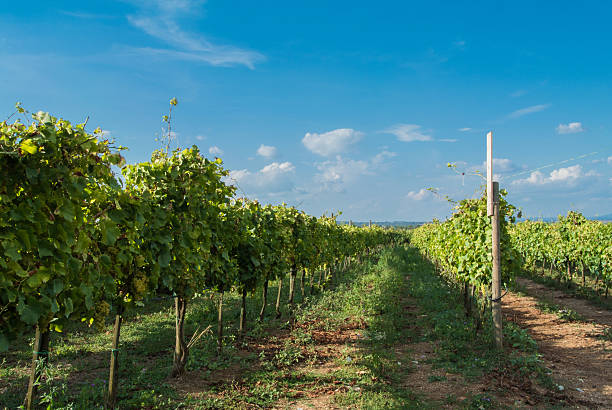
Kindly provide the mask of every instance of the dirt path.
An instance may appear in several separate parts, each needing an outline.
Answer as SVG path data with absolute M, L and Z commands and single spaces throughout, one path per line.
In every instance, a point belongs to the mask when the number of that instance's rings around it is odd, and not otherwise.
M 603 332 L 612 325 L 612 313 L 592 306 L 586 301 L 569 297 L 562 292 L 550 289 L 526 279 L 520 278 L 519 282 L 529 296 L 520 296 L 511 292 L 503 298 L 503 308 L 505 319 L 513 322 L 527 330 L 537 343 L 545 365 L 551 370 L 555 379 L 560 381 L 564 391 L 576 403 L 589 408 L 612 408 L 612 347 L 612 343 L 602 337 Z M 536 306 L 539 298 L 573 309 L 584 318 L 586 322 L 568 322 L 551 313 L 543 313 Z
M 586 300 L 573 297 L 560 290 L 553 289 L 525 278 L 517 278 L 517 283 L 530 295 L 542 299 L 551 301 L 558 305 L 562 305 L 571 309 L 577 312 L 587 320 L 605 326 L 612 327 L 612 312 L 608 310 L 595 306 Z
M 398 344 L 394 349 L 398 362 L 404 366 L 408 366 L 411 370 L 402 381 L 400 387 L 410 391 L 427 403 L 427 408 L 457 408 L 459 404 L 478 394 L 488 392 L 488 382 L 466 382 L 463 376 L 447 372 L 443 369 L 434 367 L 431 363 L 436 354 L 436 347 L 434 343 L 408 340 L 404 343 Z M 353 352 L 357 352 L 360 348 L 355 343 L 359 338 L 359 332 L 349 332 L 329 333 L 335 337 L 318 337 L 317 350 L 332 352 L 326 359 L 309 368 L 310 373 L 329 374 L 342 368 L 340 364 L 329 362 L 330 357 L 338 357 L 342 352 L 349 355 Z M 334 396 L 349 391 L 351 387 L 341 385 L 323 388 L 299 400 L 281 403 L 277 408 L 281 409 L 343 409 L 340 405 L 334 403 Z M 414 317 L 422 313 L 412 299 L 408 297 L 402 297 L 401 302 L 405 314 Z M 517 395 L 516 399 L 521 400 Z
M 523 391 L 517 383 L 506 380 L 502 389 L 497 388 L 497 382 L 487 376 L 479 380 L 467 381 L 462 375 L 449 372 L 432 364 L 437 354 L 436 343 L 422 340 L 418 335 L 415 340 L 409 339 L 393 347 L 399 364 L 409 366 L 411 370 L 405 374 L 399 387 L 410 391 L 423 402 L 426 408 L 441 408 L 448 409 L 463 408 L 475 397 L 481 396 L 485 399 L 519 408 L 532 406 L 544 402 L 543 388 L 537 391 L 530 387 Z M 334 403 L 334 396 L 348 391 L 351 387 L 343 386 L 333 386 L 315 392 L 299 400 L 279 403 L 278 409 L 341 409 L 342 407 Z M 318 350 L 327 350 L 338 356 L 342 350 L 345 354 L 359 350 L 355 337 L 360 332 L 350 333 L 342 332 L 333 339 L 319 338 Z M 400 301 L 405 316 L 414 318 L 409 326 L 416 329 L 416 317 L 425 314 L 411 297 L 403 296 Z M 328 356 L 327 360 L 323 360 L 311 367 L 308 371 L 325 374 L 339 370 L 343 366 L 336 363 L 331 363 Z

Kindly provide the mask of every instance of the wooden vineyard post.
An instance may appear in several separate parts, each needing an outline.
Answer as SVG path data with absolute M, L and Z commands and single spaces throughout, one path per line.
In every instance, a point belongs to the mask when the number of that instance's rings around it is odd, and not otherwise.
M 491 217 L 492 233 L 492 279 L 491 286 L 492 314 L 494 326 L 495 338 L 497 347 L 501 349 L 503 346 L 503 334 L 501 304 L 501 282 L 500 231 L 499 198 L 499 182 L 493 182 L 493 177 L 492 132 L 488 132 L 486 138 L 487 146 L 487 215 Z
M 263 321 L 267 303 L 267 299 L 268 291 L 269 280 L 267 278 L 264 282 L 263 286 L 262 297 L 262 306 L 259 315 L 259 321 L 261 322 Z
M 42 370 L 47 366 L 49 354 L 49 339 L 50 335 L 48 321 L 44 325 L 38 324 L 36 327 L 36 331 L 30 375 L 27 393 L 23 407 L 28 410 L 34 407 L 33 401 L 37 393 L 39 381 L 41 377 Z
M 494 210 L 492 218 L 492 290 L 492 313 L 495 332 L 495 338 L 497 346 L 501 349 L 503 346 L 503 330 L 502 323 L 501 300 L 501 268 L 500 264 L 501 260 L 500 253 L 500 221 L 499 186 L 499 182 L 493 182 L 493 206 Z
M 242 291 L 241 307 L 240 311 L 239 324 L 239 336 L 241 340 L 244 336 L 246 332 L 246 324 L 247 316 L 246 307 L 246 303 L 247 291 L 245 286 Z
M 280 303 L 281 299 L 282 285 L 283 281 L 283 277 L 281 276 L 278 281 L 278 290 L 275 308 L 275 318 L 280 320 L 281 316 Z
M 217 354 L 220 358 L 223 348 L 223 290 L 220 290 L 219 295 L 218 307 L 217 340 Z
M 120 332 L 122 320 L 122 308 L 119 308 L 115 317 L 113 332 L 109 377 L 106 407 L 110 409 L 114 409 L 116 404 L 117 396 L 118 372 L 118 358 L 119 348 Z
M 179 377 L 185 374 L 185 366 L 187 362 L 188 351 L 187 344 L 185 341 L 185 326 L 186 308 L 187 302 L 186 298 L 177 295 L 174 299 L 175 303 L 175 346 L 171 376 L 174 377 Z

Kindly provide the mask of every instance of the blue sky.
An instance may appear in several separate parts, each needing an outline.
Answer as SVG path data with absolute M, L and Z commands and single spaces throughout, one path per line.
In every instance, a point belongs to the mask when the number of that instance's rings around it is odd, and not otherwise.
M 611 5 L 606 2 L 477 2 L 372 2 L 338 1 L 280 2 L 170 0 L 130 1 L 11 1 L 0 10 L 0 115 L 9 116 L 17 100 L 31 111 L 44 110 L 78 123 L 88 117 L 91 130 L 99 126 L 128 148 L 127 162 L 145 161 L 159 144 L 155 140 L 162 132 L 161 116 L 167 112 L 169 99 L 178 97 L 172 124 L 179 146 L 198 145 L 209 157 L 220 156 L 243 194 L 263 202 L 288 202 L 316 215 L 343 210 L 343 220 L 428 220 L 448 216 L 451 206 L 440 197 L 459 199 L 476 195 L 482 180 L 473 174 L 484 169 L 486 130 L 494 131 L 495 172 L 514 203 L 528 216 L 554 216 L 573 208 L 590 216 L 612 213 L 612 50 L 609 46 Z M 430 193 L 426 188 L 437 188 L 439 196 Z M 445 166 L 455 162 L 457 172 Z

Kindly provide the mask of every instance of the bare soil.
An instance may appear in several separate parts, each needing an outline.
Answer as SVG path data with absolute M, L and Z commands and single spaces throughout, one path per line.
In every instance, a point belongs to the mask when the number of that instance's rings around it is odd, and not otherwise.
M 571 402 L 579 407 L 594 408 L 612 408 L 612 343 L 603 337 L 604 331 L 612 326 L 612 313 L 594 306 L 587 301 L 570 297 L 561 291 L 551 289 L 521 277 L 518 282 L 529 296 L 520 296 L 510 291 L 503 299 L 502 307 L 506 321 L 512 321 L 522 328 L 527 330 L 533 339 L 537 342 L 539 351 L 546 366 L 551 369 L 553 378 L 560 384 L 559 390 L 569 397 Z M 541 312 L 536 306 L 539 298 L 574 310 L 584 318 L 585 322 L 569 322 L 560 318 L 555 314 Z

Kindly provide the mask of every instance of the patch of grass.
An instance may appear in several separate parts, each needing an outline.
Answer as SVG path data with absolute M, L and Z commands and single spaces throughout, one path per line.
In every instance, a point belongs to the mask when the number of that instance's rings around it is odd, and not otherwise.
M 533 353 L 537 352 L 537 343 L 529 335 L 527 331 L 521 328 L 513 322 L 504 322 L 504 339 L 505 343 L 510 345 L 513 348 L 528 353 Z
M 478 394 L 471 397 L 469 402 L 465 408 L 470 409 L 480 410 L 485 409 L 498 408 L 499 406 L 495 404 L 495 403 L 489 395 L 485 394 Z
M 583 317 L 575 311 L 571 309 L 554 303 L 546 300 L 539 300 L 536 305 L 537 309 L 544 313 L 549 313 L 554 314 L 561 319 L 571 322 L 584 321 Z
M 598 337 L 603 340 L 612 341 L 612 328 L 608 327 L 607 329 L 606 327 Z
M 434 406 L 422 403 L 416 395 L 409 390 L 383 391 L 370 390 L 366 391 L 352 389 L 345 393 L 334 395 L 333 403 L 342 408 L 377 409 L 434 408 Z

